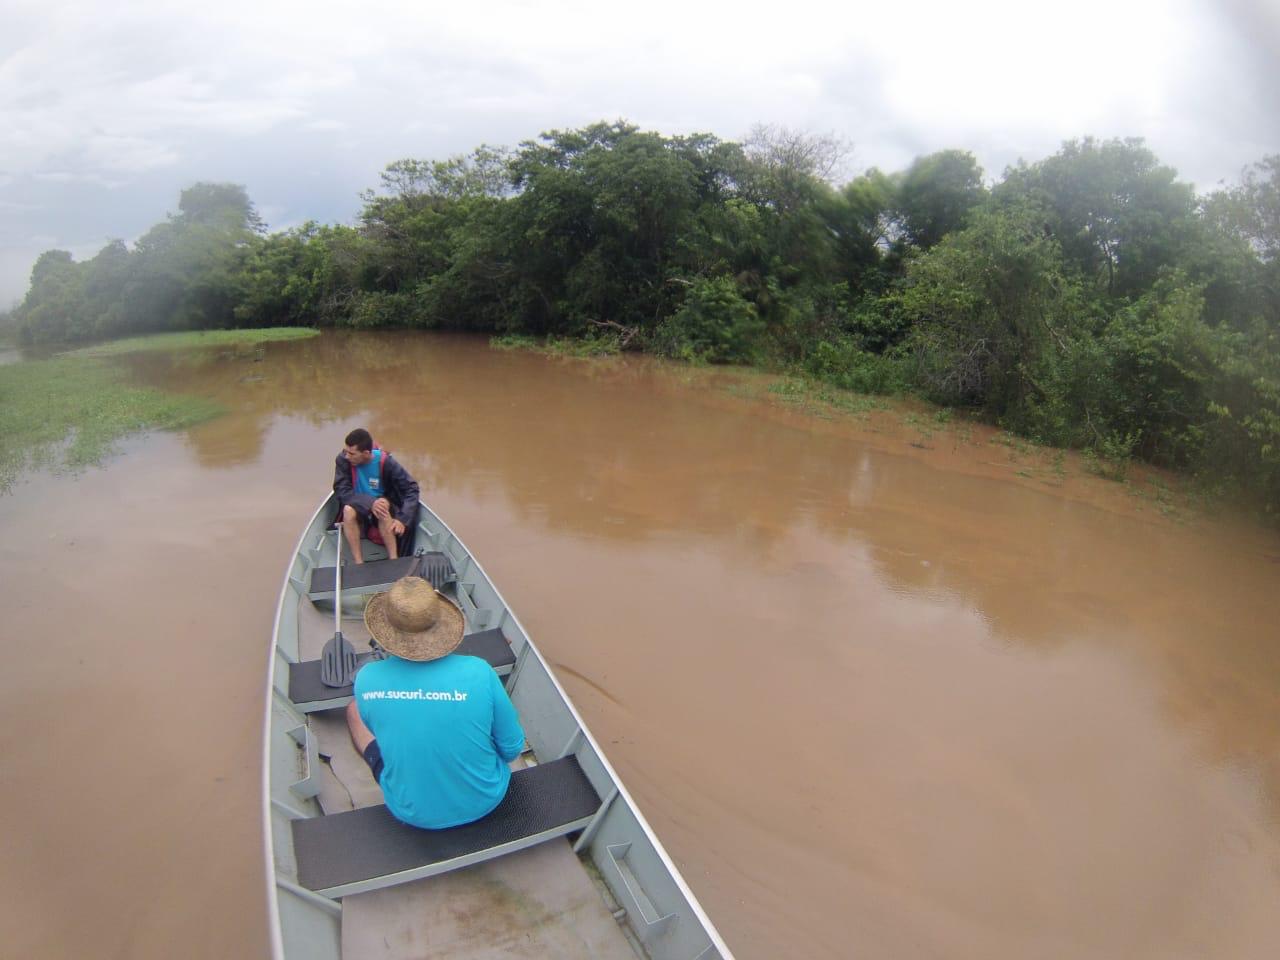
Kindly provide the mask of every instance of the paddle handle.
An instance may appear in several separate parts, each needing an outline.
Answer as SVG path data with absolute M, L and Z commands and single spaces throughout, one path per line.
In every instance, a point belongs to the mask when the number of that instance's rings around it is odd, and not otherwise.
M 335 637 L 341 637 L 341 578 L 342 556 L 342 545 L 345 532 L 340 519 L 336 524 L 335 594 L 335 612 L 334 616 L 335 626 Z

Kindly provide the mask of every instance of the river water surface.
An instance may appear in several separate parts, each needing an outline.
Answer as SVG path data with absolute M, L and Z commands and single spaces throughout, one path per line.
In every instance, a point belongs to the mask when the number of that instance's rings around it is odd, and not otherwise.
M 914 415 L 817 418 L 754 396 L 751 376 L 673 368 L 645 360 L 584 362 L 497 351 L 471 338 L 363 334 L 268 345 L 254 350 L 123 357 L 139 381 L 221 399 L 229 414 L 185 433 L 149 435 L 79 478 L 37 473 L 0 498 L 0 576 L 4 597 L 3 796 L 0 800 L 3 955 L 18 957 L 252 957 L 266 954 L 259 773 L 264 666 L 279 582 L 300 529 L 326 491 L 343 435 L 362 423 L 419 478 L 424 496 L 476 553 L 542 649 L 738 957 L 1003 958 L 1267 958 L 1280 956 L 1280 537 L 1228 521 L 1173 523 L 1114 483 L 1031 462 L 1018 467 L 989 430 L 907 428 Z

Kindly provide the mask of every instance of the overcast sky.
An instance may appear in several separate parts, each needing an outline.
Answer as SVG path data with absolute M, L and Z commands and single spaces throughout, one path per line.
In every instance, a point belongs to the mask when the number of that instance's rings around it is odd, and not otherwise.
M 132 241 L 175 208 L 180 189 L 202 179 L 242 183 L 273 230 L 312 220 L 350 223 L 359 209 L 358 192 L 377 183 L 380 169 L 402 157 L 441 158 L 487 143 L 513 146 L 546 130 L 621 118 L 668 135 L 703 131 L 738 140 L 758 121 L 838 136 L 853 144 L 851 175 L 873 165 L 897 171 L 918 155 L 951 146 L 971 150 L 992 179 L 1019 157 L 1037 161 L 1077 135 L 1139 136 L 1201 191 L 1238 179 L 1242 167 L 1280 149 L 1280 0 L 1079 0 L 1055 5 L 1028 0 L 722 3 L 488 2 L 471 3 L 230 0 L 189 5 L 173 0 L 121 3 L 0 0 L 0 309 L 22 297 L 38 253 L 56 247 L 87 259 L 112 237 Z

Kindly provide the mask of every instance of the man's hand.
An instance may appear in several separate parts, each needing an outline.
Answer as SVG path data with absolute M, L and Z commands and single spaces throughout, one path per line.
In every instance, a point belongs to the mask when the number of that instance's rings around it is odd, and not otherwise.
M 373 502 L 372 509 L 372 513 L 377 520 L 387 520 L 391 514 L 389 501 L 385 498 L 378 498 Z
M 399 537 L 405 532 L 405 525 L 397 519 L 393 519 L 391 522 L 391 529 L 395 536 Z

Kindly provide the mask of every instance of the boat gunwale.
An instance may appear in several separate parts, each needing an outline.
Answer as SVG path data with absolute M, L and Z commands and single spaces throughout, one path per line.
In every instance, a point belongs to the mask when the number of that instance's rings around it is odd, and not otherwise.
M 264 864 L 268 895 L 268 926 L 272 958 L 285 959 L 282 927 L 280 919 L 276 869 L 273 841 L 271 793 L 271 736 L 275 689 L 274 679 L 282 616 L 294 563 L 301 554 L 307 536 L 332 497 L 331 493 L 323 499 L 301 530 L 281 583 L 272 629 L 272 640 L 268 649 L 268 667 L 266 673 L 264 724 L 262 738 L 262 799 Z
M 719 951 L 723 960 L 733 960 L 733 955 L 657 836 L 589 728 L 542 653 L 481 563 L 451 527 L 420 499 L 421 506 L 434 517 L 462 547 L 498 597 L 512 622 L 518 627 L 526 642 L 542 664 L 554 686 L 573 716 L 584 738 L 589 742 L 596 757 L 608 773 L 614 785 L 627 805 L 706 931 L 712 943 Z

